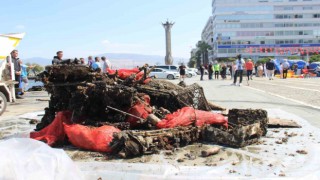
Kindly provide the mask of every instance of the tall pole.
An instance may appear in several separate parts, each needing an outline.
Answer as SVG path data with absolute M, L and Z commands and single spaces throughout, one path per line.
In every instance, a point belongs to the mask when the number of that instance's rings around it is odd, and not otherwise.
M 172 53 L 171 48 L 171 29 L 174 24 L 174 22 L 169 22 L 167 19 L 166 23 L 162 23 L 163 27 L 165 28 L 166 40 L 166 49 L 165 64 L 168 65 L 172 65 L 173 63 Z

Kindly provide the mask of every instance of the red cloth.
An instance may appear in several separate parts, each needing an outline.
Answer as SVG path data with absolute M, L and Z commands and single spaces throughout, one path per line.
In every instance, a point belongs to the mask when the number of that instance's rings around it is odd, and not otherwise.
M 152 109 L 150 105 L 150 98 L 148 95 L 144 95 L 142 98 L 143 102 L 137 101 L 137 103 L 126 112 L 129 113 L 138 117 L 145 119 L 149 116 L 148 115 L 152 113 Z M 131 116 L 128 116 L 126 120 L 126 121 L 130 123 L 131 128 L 134 128 L 138 126 L 139 125 L 138 121 L 140 120 L 136 118 Z
M 41 141 L 43 141 L 49 145 L 52 146 L 59 142 L 63 142 L 63 141 L 65 138 L 65 133 L 63 125 L 63 122 L 67 123 L 71 123 L 71 121 L 70 121 L 72 113 L 68 112 L 69 111 L 65 111 L 63 112 L 59 112 L 57 113 L 55 118 L 52 123 L 40 131 L 30 133 L 30 138 L 35 139 Z
M 114 133 L 120 132 L 120 130 L 112 126 L 107 126 L 107 125 L 96 128 L 96 127 L 91 128 L 91 127 L 81 125 L 77 124 L 73 124 L 69 125 L 64 123 L 64 128 L 70 142 L 76 147 L 81 148 L 86 150 L 102 152 L 106 152 L 110 153 L 112 150 L 109 145 L 111 141 L 112 142 Z
M 193 124 L 197 126 L 202 126 L 206 124 L 212 124 L 221 125 L 227 127 L 228 127 L 228 123 L 227 118 L 220 114 L 215 114 L 211 112 L 207 111 L 195 110 L 194 108 L 190 107 L 185 107 L 171 114 L 166 115 L 165 119 L 164 119 L 159 122 L 158 122 L 156 126 L 161 129 L 164 128 L 172 128 L 180 126 L 189 126 Z
M 117 69 L 119 78 L 124 80 L 125 79 L 129 77 L 133 74 L 137 74 L 140 70 L 137 68 L 133 68 L 135 69 L 119 69 L 118 71 Z M 115 74 L 116 72 L 116 70 L 114 70 L 108 69 L 108 73 L 111 74 Z M 139 75 L 141 73 L 140 71 Z

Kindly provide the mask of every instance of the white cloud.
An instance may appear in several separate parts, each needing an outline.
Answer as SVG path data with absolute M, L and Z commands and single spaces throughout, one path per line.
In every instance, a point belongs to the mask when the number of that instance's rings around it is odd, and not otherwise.
M 23 25 L 16 25 L 15 28 L 18 29 L 25 29 L 25 26 Z

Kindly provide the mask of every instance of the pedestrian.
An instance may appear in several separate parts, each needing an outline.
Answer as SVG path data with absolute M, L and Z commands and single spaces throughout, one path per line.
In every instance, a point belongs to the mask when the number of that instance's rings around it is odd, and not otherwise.
M 258 64 L 256 62 L 254 66 L 255 70 L 255 76 L 258 77 Z
M 19 61 L 21 68 L 21 80 L 23 85 L 21 86 L 22 90 L 22 94 L 21 92 L 22 96 L 26 90 L 26 88 L 28 85 L 28 73 L 27 69 L 29 68 L 33 68 L 35 66 L 27 66 L 25 63 L 24 65 L 22 60 Z
M 83 65 L 85 64 L 85 62 L 84 58 L 80 58 L 80 64 Z
M 284 80 L 285 79 L 287 78 L 288 69 L 290 68 L 290 63 L 289 65 L 288 60 L 284 60 L 284 63 L 282 64 L 283 70 L 283 76 L 282 74 Z
M 52 65 L 56 65 L 61 63 L 62 61 L 63 55 L 63 51 L 58 51 L 57 53 L 56 51 L 56 56 L 54 56 L 52 61 Z
M 92 67 L 92 65 L 94 62 L 93 58 L 91 57 L 93 56 L 89 56 L 88 59 L 88 66 L 91 67 Z
M 263 77 L 263 65 L 260 63 L 258 66 L 258 77 Z
M 102 71 L 103 73 L 107 73 L 110 68 L 111 70 L 111 64 L 109 60 L 105 58 L 107 57 L 103 56 L 101 57 L 102 63 Z
M 102 71 L 101 65 L 100 62 L 100 58 L 99 57 L 95 57 L 95 62 L 92 63 L 91 68 L 95 71 L 99 73 Z
M 273 75 L 275 67 L 275 65 L 272 59 L 270 57 L 269 60 L 266 64 L 267 74 L 267 78 L 268 76 L 269 80 L 273 80 Z
M 208 66 L 208 79 L 211 80 L 212 80 L 213 70 L 212 63 L 210 62 Z
M 235 66 L 236 64 L 235 68 L 234 81 L 232 85 L 236 85 L 238 75 L 240 77 L 239 80 L 240 78 L 238 85 L 239 86 L 241 86 L 242 82 L 243 71 L 245 64 L 244 60 L 241 58 L 241 54 L 240 53 L 237 57 L 236 63 Z
M 280 79 L 283 79 L 283 63 L 280 63 L 279 70 L 280 75 Z
M 216 61 L 213 68 L 214 68 L 215 78 L 215 79 L 219 79 L 220 69 L 220 64 Z
M 203 81 L 203 77 L 205 68 L 203 65 L 204 64 L 200 64 L 199 70 L 200 68 L 200 73 L 201 77 L 200 75 L 200 81 Z
M 250 79 L 253 80 L 252 78 L 252 74 L 253 68 L 254 67 L 253 63 L 251 59 L 248 59 L 245 64 L 247 75 L 248 83 Z
M 233 69 L 234 71 L 233 67 L 234 63 L 232 61 L 230 66 L 229 64 L 229 70 L 231 78 L 229 79 L 233 79 L 234 72 Z
M 223 62 L 221 69 L 221 76 L 224 81 L 226 78 L 227 71 L 227 67 Z
M 186 71 L 186 67 L 182 62 L 181 65 L 179 67 L 180 78 L 179 78 L 181 82 L 181 78 L 183 82 L 184 81 L 186 72 L 185 69 Z
M 19 82 L 16 85 L 15 83 L 16 94 L 16 98 L 19 99 L 23 99 L 22 95 L 21 94 L 22 92 L 20 88 L 21 84 L 21 66 L 19 61 L 21 60 L 18 57 L 19 53 L 18 55 L 18 50 L 14 50 L 11 52 L 11 56 L 14 67 L 15 81 Z

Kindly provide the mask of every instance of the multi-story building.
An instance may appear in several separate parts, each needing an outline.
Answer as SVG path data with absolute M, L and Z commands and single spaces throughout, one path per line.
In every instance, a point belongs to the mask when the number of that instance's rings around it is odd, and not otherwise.
M 320 47 L 320 0 L 212 0 L 213 43 L 213 47 L 214 57 L 234 57 L 239 53 L 256 59 L 262 56 L 280 56 L 305 55 L 311 53 L 319 53 Z
M 202 32 L 201 36 L 201 40 L 205 42 L 211 46 L 212 48 L 212 49 L 208 51 L 208 60 L 211 61 L 214 59 L 213 48 L 214 44 L 213 33 L 213 27 L 212 16 L 210 16 Z

